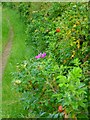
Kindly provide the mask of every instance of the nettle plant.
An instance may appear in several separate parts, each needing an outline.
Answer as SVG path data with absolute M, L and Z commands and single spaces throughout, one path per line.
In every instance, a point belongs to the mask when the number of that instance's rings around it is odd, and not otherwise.
M 35 57 L 36 58 L 31 58 L 30 60 L 26 60 L 21 63 L 22 64 L 17 64 L 17 70 L 14 74 L 14 81 L 13 79 L 14 88 L 18 91 L 22 93 L 22 99 L 25 111 L 27 111 L 28 118 L 31 113 L 35 115 L 34 117 L 40 117 L 59 118 L 68 118 L 72 117 L 74 118 L 78 116 L 76 115 L 82 114 L 83 116 L 83 114 L 87 116 L 87 103 L 86 105 L 87 99 L 87 94 L 86 92 L 87 88 L 85 84 L 81 82 L 82 78 L 82 70 L 79 66 L 79 64 L 80 64 L 78 59 L 75 59 L 73 62 L 73 67 L 71 66 L 67 66 L 61 65 L 60 68 L 53 58 L 52 54 L 46 55 L 46 53 L 40 53 L 40 54 Z M 60 109 L 63 108 L 63 110 Z

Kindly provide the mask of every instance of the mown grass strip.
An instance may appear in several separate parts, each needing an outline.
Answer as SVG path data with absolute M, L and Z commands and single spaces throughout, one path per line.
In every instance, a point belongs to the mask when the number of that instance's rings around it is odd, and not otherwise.
M 7 19 L 6 14 L 3 10 L 4 14 L 2 14 L 2 52 L 4 50 L 5 46 L 6 45 L 8 41 L 9 31 L 9 26 L 10 28 L 8 21 L 8 17 Z
M 2 14 L 2 7 L 0 3 L 0 27 L 1 25 L 0 30 L 0 54 L 1 56 L 2 48 L 2 16 L 1 18 Z
M 20 104 L 19 97 L 20 99 L 20 94 L 18 94 L 13 90 L 12 89 L 12 82 L 13 78 L 11 73 L 15 72 L 16 68 L 16 64 L 22 61 L 23 60 L 27 59 L 30 55 L 33 55 L 33 51 L 31 47 L 31 49 L 26 47 L 25 42 L 26 35 L 25 34 L 25 28 L 26 26 L 21 22 L 20 17 L 15 11 L 10 9 L 5 9 L 4 7 L 3 14 L 6 14 L 8 16 L 10 23 L 10 24 L 13 28 L 14 34 L 13 44 L 12 47 L 11 54 L 6 67 L 3 75 L 2 92 L 2 117 L 5 118 L 16 118 L 21 117 L 22 114 L 25 114 L 25 111 L 23 111 L 22 106 L 23 106 L 21 102 Z M 5 22 L 4 24 L 6 24 Z

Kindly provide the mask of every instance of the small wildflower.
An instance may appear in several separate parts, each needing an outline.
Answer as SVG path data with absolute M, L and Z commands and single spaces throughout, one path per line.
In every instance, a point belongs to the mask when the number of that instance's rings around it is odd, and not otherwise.
M 41 54 L 43 53 L 41 53 L 36 56 L 35 57 L 36 59 L 43 58 L 46 56 L 46 53 Z
M 35 56 L 36 59 L 41 58 L 39 56 Z
M 36 56 L 34 57 L 37 59 L 39 59 L 41 57 L 42 53 L 41 53 Z
M 44 58 L 46 55 L 46 53 L 43 53 L 41 57 Z

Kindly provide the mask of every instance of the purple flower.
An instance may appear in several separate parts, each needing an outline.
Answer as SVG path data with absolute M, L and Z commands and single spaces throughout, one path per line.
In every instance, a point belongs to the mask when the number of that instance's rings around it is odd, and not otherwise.
M 46 53 L 43 53 L 41 56 L 43 59 L 46 55 Z
M 36 59 L 41 58 L 39 56 L 35 56 Z
M 41 57 L 42 53 L 41 53 L 36 56 L 34 57 L 37 59 L 39 59 Z
M 39 59 L 40 58 L 42 54 L 41 52 L 40 54 L 38 54 Z
M 43 53 L 41 53 L 36 56 L 35 57 L 36 59 L 40 58 L 44 58 L 46 55 L 46 53 L 41 54 Z

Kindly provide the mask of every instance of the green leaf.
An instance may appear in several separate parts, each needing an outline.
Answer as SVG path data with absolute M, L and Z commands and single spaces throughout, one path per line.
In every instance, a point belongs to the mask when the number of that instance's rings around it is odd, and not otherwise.
M 46 114 L 46 112 L 42 112 L 40 115 L 40 117 Z
M 60 88 L 64 86 L 64 84 L 59 84 L 59 86 Z
M 54 115 L 53 118 L 58 118 L 59 114 L 58 113 Z
M 56 78 L 58 78 L 60 83 L 66 83 L 67 81 L 66 77 L 61 75 L 60 75 Z

